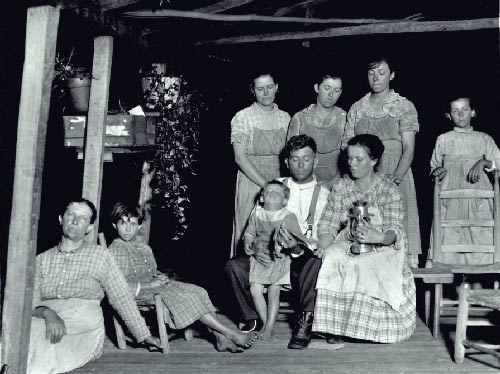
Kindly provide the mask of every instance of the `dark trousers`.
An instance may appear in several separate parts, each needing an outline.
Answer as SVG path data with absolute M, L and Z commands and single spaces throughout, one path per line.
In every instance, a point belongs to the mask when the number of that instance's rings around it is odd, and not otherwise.
M 321 260 L 313 255 L 307 250 L 303 255 L 297 258 L 292 258 L 290 273 L 292 289 L 292 294 L 294 305 L 296 312 L 301 313 L 307 311 L 313 312 L 316 298 L 316 292 L 315 288 L 318 273 L 321 266 Z M 249 276 L 250 266 L 250 261 L 248 256 L 238 256 L 228 261 L 225 266 L 225 272 L 230 282 L 237 306 L 240 312 L 241 320 L 249 320 L 258 318 L 250 292 Z

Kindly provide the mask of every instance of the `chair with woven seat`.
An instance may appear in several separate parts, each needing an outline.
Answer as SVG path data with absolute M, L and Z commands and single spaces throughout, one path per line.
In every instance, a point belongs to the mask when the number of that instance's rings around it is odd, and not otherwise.
M 470 305 L 478 305 L 493 310 L 500 311 L 500 290 L 496 289 L 489 289 L 471 290 L 469 284 L 463 283 L 460 288 L 459 295 L 459 306 L 456 326 L 455 349 L 454 356 L 455 362 L 459 364 L 463 363 L 465 355 L 465 348 L 471 348 L 489 354 L 493 355 L 500 359 L 500 345 L 490 345 L 474 342 L 467 340 L 467 326 L 491 326 L 492 324 L 489 320 L 481 319 L 469 320 L 469 311 Z
M 439 181 L 435 179 L 432 238 L 433 256 L 427 260 L 426 267 L 430 273 L 434 271 L 441 273 L 444 277 L 428 278 L 426 283 L 434 284 L 433 333 L 434 337 L 438 336 L 442 308 L 446 306 L 456 306 L 459 301 L 443 299 L 442 294 L 443 284 L 453 283 L 453 276 L 458 275 L 463 276 L 473 274 L 500 274 L 500 221 L 498 172 L 494 172 L 494 190 L 470 189 L 441 190 Z M 493 199 L 493 219 L 441 219 L 441 201 L 445 199 L 472 199 L 475 198 Z M 443 231 L 444 227 L 491 227 L 493 231 L 493 244 L 489 245 L 477 244 L 442 244 Z M 447 264 L 442 261 L 444 253 L 491 253 L 493 260 L 491 264 L 481 265 L 465 265 Z M 425 308 L 427 314 L 430 310 L 430 291 L 426 290 Z M 498 282 L 495 282 L 494 288 L 498 288 Z

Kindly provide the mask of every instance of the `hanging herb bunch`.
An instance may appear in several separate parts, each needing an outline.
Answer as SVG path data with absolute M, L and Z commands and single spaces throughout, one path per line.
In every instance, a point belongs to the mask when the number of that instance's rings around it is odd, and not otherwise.
M 185 208 L 189 202 L 187 178 L 196 174 L 196 165 L 199 146 L 199 133 L 202 114 L 206 108 L 201 96 L 197 91 L 191 88 L 182 76 L 174 77 L 158 72 L 155 67 L 146 73 L 149 89 L 145 91 L 144 96 L 146 110 L 159 112 L 160 116 L 156 126 L 156 151 L 153 163 L 155 172 L 151 183 L 153 194 L 153 205 L 160 208 L 174 216 L 175 226 L 172 239 L 179 240 L 186 232 L 188 225 Z

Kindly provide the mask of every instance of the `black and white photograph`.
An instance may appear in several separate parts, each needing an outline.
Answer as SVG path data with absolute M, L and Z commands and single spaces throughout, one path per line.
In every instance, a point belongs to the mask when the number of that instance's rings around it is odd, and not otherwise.
M 4 0 L 0 17 L 0 374 L 101 373 L 249 374 L 328 373 L 393 374 L 498 373 L 500 369 L 500 6 L 499 0 L 452 1 L 410 0 L 105 0 Z

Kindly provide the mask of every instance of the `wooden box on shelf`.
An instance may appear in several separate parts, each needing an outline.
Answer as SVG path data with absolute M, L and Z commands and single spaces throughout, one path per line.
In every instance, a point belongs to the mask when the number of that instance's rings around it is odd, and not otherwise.
M 105 147 L 119 147 L 123 148 L 151 146 L 155 145 L 155 127 L 158 117 L 158 113 L 147 113 L 146 116 L 141 116 L 121 114 L 111 115 L 107 116 L 106 130 Z M 64 126 L 64 142 L 66 147 L 70 147 L 83 148 L 85 139 L 86 116 L 63 116 Z

